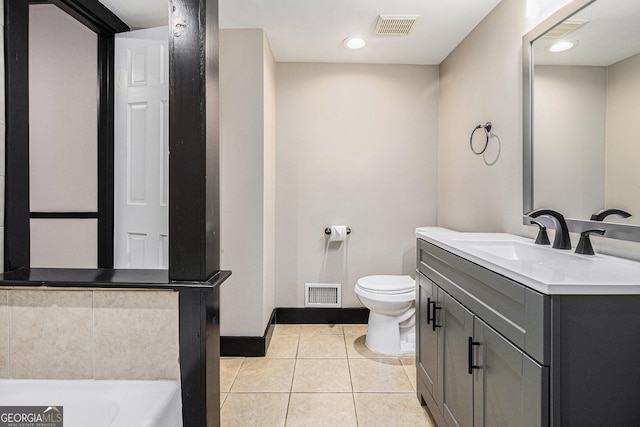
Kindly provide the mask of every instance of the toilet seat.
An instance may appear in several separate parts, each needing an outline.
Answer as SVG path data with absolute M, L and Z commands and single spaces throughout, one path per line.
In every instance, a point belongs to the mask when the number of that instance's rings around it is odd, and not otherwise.
M 415 281 L 409 276 L 377 275 L 361 277 L 357 282 L 356 286 L 369 293 L 390 295 L 410 293 L 415 291 Z

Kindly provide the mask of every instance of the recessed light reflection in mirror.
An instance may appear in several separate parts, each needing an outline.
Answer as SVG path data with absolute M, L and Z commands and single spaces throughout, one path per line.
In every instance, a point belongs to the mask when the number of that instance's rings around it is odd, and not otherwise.
M 574 40 L 559 40 L 551 44 L 546 47 L 546 50 L 551 53 L 557 53 L 566 51 L 575 47 L 579 43 Z

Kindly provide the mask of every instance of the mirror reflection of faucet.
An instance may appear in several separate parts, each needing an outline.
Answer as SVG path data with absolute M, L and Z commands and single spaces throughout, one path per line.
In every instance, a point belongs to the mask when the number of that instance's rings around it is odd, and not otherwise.
M 593 221 L 603 221 L 607 216 L 612 215 L 622 218 L 628 218 L 632 215 L 624 210 L 618 209 L 606 209 L 606 208 L 598 211 L 591 215 L 590 220 Z
M 552 218 L 554 222 L 556 231 L 554 241 L 552 247 L 558 249 L 571 249 L 571 243 L 567 224 L 562 214 L 556 211 L 549 209 L 536 209 L 524 214 L 534 219 L 540 216 L 548 216 Z

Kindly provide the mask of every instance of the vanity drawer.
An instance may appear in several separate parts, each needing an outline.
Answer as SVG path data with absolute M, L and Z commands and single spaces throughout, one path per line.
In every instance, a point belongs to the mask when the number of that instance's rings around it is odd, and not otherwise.
M 418 270 L 452 296 L 509 340 L 540 363 L 547 366 L 550 362 L 550 297 L 539 293 L 483 267 L 418 238 Z

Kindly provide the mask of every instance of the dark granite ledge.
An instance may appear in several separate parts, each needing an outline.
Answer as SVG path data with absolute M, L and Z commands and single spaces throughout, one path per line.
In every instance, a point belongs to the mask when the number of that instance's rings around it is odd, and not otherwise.
M 170 281 L 168 277 L 168 270 L 113 269 L 74 269 L 33 268 L 29 269 L 20 269 L 0 274 L 0 287 L 54 287 L 77 288 L 106 288 L 129 289 L 155 289 L 170 290 L 193 289 L 209 289 L 217 287 L 231 275 L 231 271 L 219 271 L 205 281 Z

